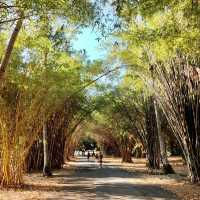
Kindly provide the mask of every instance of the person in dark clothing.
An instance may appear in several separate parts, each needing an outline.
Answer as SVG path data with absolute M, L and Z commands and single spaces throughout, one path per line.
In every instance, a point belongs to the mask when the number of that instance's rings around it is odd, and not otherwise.
M 92 157 L 95 157 L 95 152 L 93 150 L 92 155 Z
M 90 156 L 90 152 L 88 151 L 87 158 L 89 162 Z
M 103 154 L 104 153 L 100 152 L 99 157 L 100 168 L 102 168 L 103 158 Z

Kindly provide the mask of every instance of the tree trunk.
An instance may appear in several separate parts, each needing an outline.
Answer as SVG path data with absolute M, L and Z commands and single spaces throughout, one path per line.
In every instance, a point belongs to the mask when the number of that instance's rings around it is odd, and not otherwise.
M 52 175 L 50 167 L 49 157 L 48 144 L 48 140 L 47 129 L 47 125 L 46 122 L 43 126 L 43 153 L 44 157 L 43 170 L 43 176 L 47 176 L 47 177 Z
M 158 134 L 160 148 L 161 160 L 161 161 L 163 165 L 163 170 L 164 174 L 170 174 L 174 173 L 174 171 L 172 167 L 169 163 L 167 156 L 166 147 L 164 139 L 164 136 L 161 129 L 161 124 L 160 117 L 158 109 L 157 100 L 156 102 L 155 94 L 153 97 L 153 102 L 155 113 L 156 119 L 156 123 Z M 155 79 L 154 74 L 154 66 L 151 66 L 150 71 L 151 69 L 152 83 L 152 87 L 155 88 L 154 77 Z
M 148 100 L 146 106 L 145 121 L 146 125 L 146 143 L 147 159 L 148 162 L 147 165 L 150 170 L 160 169 L 160 150 L 158 134 L 158 130 L 156 124 L 156 117 L 155 110 L 153 102 L 153 98 L 151 95 Z
M 125 153 L 127 154 L 122 154 L 122 162 L 131 163 L 133 163 L 132 157 L 130 153 Z
M 132 158 L 132 150 L 130 149 L 126 146 L 125 146 L 123 147 L 122 148 L 121 152 L 122 158 L 122 162 L 131 163 L 133 163 Z
M 62 129 L 56 129 L 52 128 L 52 123 L 50 126 L 49 122 L 47 127 L 48 137 L 47 141 L 48 145 L 48 151 L 49 163 L 50 169 L 60 169 L 63 167 L 64 161 L 64 147 L 66 139 L 65 138 L 65 134 Z M 30 150 L 26 159 L 26 172 L 30 172 L 34 170 L 41 170 L 43 169 L 44 157 L 43 142 L 41 142 L 43 137 L 42 136 L 36 141 L 35 141 Z
M 192 183 L 200 183 L 200 108 L 199 104 L 200 96 L 200 84 L 199 61 L 197 57 L 192 58 L 185 55 L 180 52 L 172 59 L 170 59 L 167 66 L 162 64 L 157 64 L 156 70 L 156 74 L 159 82 L 158 82 L 156 90 L 157 96 L 160 95 L 160 90 L 162 94 L 158 99 L 164 113 L 170 125 L 172 130 L 178 141 L 183 151 L 188 168 L 189 175 Z
M 183 139 L 184 153 L 187 165 L 188 166 L 189 176 L 192 183 L 200 183 L 200 134 L 200 128 L 199 130 L 200 124 L 200 107 L 198 102 L 196 98 L 195 100 L 187 100 L 187 104 L 184 105 L 184 117 L 187 124 L 187 127 L 188 133 L 183 134 L 186 136 Z
M 46 122 L 47 130 L 48 156 L 50 169 L 60 169 L 63 167 L 64 161 L 64 154 L 66 138 L 66 130 L 67 126 L 65 122 L 67 121 L 69 115 L 67 115 L 63 117 L 62 113 L 58 112 L 48 118 L 50 119 Z M 43 134 L 41 134 L 41 137 L 36 141 L 34 143 L 29 151 L 29 152 L 26 159 L 26 170 L 29 172 L 33 170 L 41 170 L 43 169 L 44 159 L 43 138 Z M 63 121 L 60 120 L 62 119 Z
M 200 164 L 198 159 L 195 155 L 193 151 L 193 147 L 189 144 L 187 140 L 185 140 L 184 145 L 185 146 L 184 149 L 185 157 L 188 169 L 189 175 L 189 177 L 192 183 L 199 183 L 200 181 Z
M 166 174 L 170 174 L 174 173 L 174 171 L 172 167 L 169 163 L 167 156 L 166 148 L 166 144 L 165 144 L 163 132 L 162 133 L 161 126 L 160 115 L 158 111 L 158 108 L 157 103 L 154 97 L 154 106 L 156 118 L 156 121 L 158 133 L 159 142 L 160 146 L 161 160 L 161 161 L 163 165 L 163 172 Z
M 17 38 L 19 32 L 22 26 L 23 20 L 23 13 L 20 14 L 20 18 L 17 22 L 15 27 L 13 31 L 10 39 L 7 46 L 5 54 L 0 65 L 0 79 L 2 79 L 5 73 L 5 71 L 9 63 L 12 51 Z

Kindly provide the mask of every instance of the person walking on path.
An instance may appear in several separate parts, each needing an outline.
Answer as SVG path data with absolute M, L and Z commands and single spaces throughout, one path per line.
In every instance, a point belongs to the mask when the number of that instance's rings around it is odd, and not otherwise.
M 92 155 L 92 157 L 95 157 L 95 152 L 93 150 Z
M 90 152 L 88 151 L 87 158 L 89 162 L 90 156 Z
M 100 168 L 102 168 L 103 158 L 103 154 L 104 153 L 100 152 L 99 157 Z

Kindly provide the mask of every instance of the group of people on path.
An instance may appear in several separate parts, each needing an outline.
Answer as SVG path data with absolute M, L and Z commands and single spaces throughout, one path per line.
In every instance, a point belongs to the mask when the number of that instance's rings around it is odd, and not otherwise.
M 103 158 L 103 154 L 100 150 L 99 154 L 97 153 L 95 154 L 94 150 L 92 154 L 92 156 L 88 150 L 87 156 L 88 162 L 91 156 L 98 160 L 101 168 L 102 168 Z

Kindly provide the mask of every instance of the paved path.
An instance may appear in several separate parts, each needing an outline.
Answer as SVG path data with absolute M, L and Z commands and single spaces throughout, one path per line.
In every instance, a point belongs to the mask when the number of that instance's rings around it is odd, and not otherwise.
M 78 161 L 71 164 L 76 167 L 75 172 L 71 176 L 71 181 L 76 182 L 76 186 L 71 190 L 76 193 L 77 197 L 84 200 L 123 200 L 175 200 L 176 198 L 174 194 L 161 188 L 160 186 L 153 184 L 145 184 L 145 182 L 139 180 L 146 179 L 144 175 L 136 173 L 131 173 L 119 168 L 120 167 L 110 164 L 108 164 L 102 168 L 99 168 L 99 164 L 94 161 L 87 162 L 87 160 L 80 157 Z M 71 200 L 75 198 L 68 199 L 66 196 L 66 199 Z
M 28 186 L 21 190 L 13 191 L 15 190 L 5 191 L 7 190 L 0 191 L 0 200 L 74 200 L 177 200 L 174 194 L 161 188 L 159 184 L 160 177 L 147 175 L 136 172 L 129 172 L 124 169 L 120 168 L 120 163 L 117 165 L 111 162 L 105 163 L 103 168 L 99 168 L 99 164 L 92 160 L 89 162 L 84 158 L 80 158 L 75 162 L 70 162 L 70 166 L 58 171 L 54 172 L 54 176 L 51 178 L 42 178 L 41 173 L 28 175 L 26 178 L 26 182 Z M 167 181 L 165 176 L 160 179 L 165 182 Z

